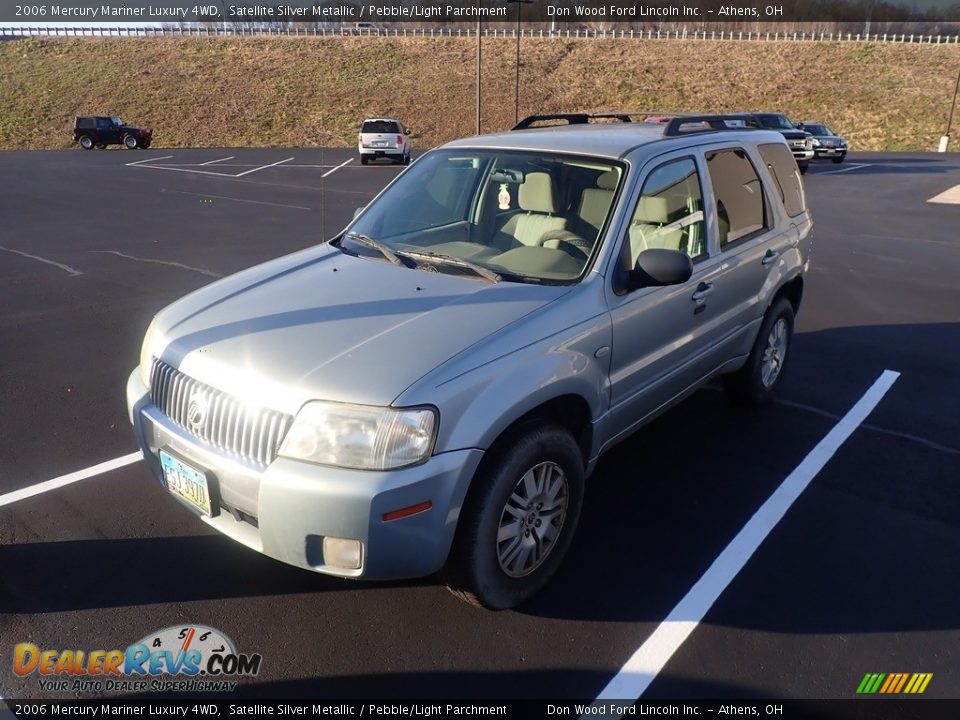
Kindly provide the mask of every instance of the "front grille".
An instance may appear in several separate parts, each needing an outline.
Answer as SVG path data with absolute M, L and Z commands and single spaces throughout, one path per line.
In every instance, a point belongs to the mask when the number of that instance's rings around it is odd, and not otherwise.
M 238 458 L 264 467 L 275 459 L 279 445 L 293 422 L 293 417 L 276 411 L 251 407 L 231 396 L 193 379 L 160 360 L 154 360 L 151 372 L 150 393 L 153 404 L 176 424 L 210 446 Z

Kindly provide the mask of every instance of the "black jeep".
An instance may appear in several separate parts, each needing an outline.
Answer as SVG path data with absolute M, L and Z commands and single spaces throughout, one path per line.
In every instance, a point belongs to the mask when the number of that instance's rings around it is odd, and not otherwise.
M 75 122 L 73 137 L 74 141 L 79 142 L 80 146 L 87 150 L 95 148 L 101 149 L 111 144 L 122 144 L 129 149 L 146 148 L 150 146 L 152 138 L 152 130 L 127 125 L 119 116 L 101 116 L 81 117 L 77 116 Z

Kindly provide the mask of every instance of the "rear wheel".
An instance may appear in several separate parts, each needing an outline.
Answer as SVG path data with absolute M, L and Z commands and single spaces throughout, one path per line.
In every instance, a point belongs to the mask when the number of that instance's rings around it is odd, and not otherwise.
M 444 573 L 451 592 L 471 604 L 493 610 L 514 607 L 536 594 L 556 572 L 571 544 L 582 506 L 584 477 L 583 461 L 576 441 L 565 428 L 541 421 L 528 423 L 505 435 L 490 450 L 474 481 L 460 517 L 456 538 Z
M 142 149 L 147 149 L 150 147 L 151 143 L 150 141 L 144 141 L 141 146 Z
M 93 149 L 95 145 L 94 140 L 89 136 L 85 135 L 80 137 L 79 142 L 80 146 L 85 150 L 89 150 Z
M 368 163 L 368 159 L 366 155 L 361 155 L 360 157 L 360 161 L 362 165 L 367 165 Z
M 123 143 L 127 149 L 137 149 L 139 146 L 139 141 L 137 137 L 133 135 L 129 134 L 123 138 Z
M 781 297 L 774 302 L 768 310 L 746 364 L 737 372 L 724 376 L 724 386 L 729 395 L 735 400 L 743 404 L 754 405 L 763 405 L 771 400 L 784 375 L 791 343 L 794 326 L 794 309 L 786 298 Z

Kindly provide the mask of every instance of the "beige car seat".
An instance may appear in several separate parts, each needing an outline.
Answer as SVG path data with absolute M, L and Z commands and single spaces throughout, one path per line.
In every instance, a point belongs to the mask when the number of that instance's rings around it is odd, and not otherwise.
M 565 229 L 567 222 L 565 218 L 555 215 L 555 209 L 551 176 L 544 172 L 531 172 L 526 174 L 525 181 L 519 185 L 518 202 L 521 212 L 512 215 L 499 232 L 509 236 L 519 244 L 525 246 L 535 246 L 540 238 L 548 231 Z

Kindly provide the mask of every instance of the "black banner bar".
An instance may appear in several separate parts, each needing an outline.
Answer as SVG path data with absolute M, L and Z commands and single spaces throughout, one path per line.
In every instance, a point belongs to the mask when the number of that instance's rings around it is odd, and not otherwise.
M 554 720 L 558 718 L 650 718 L 671 717 L 702 718 L 752 717 L 801 720 L 954 720 L 960 716 L 960 700 L 871 698 L 814 701 L 800 700 L 655 700 L 594 702 L 559 700 L 316 700 L 312 701 L 195 699 L 178 701 L 164 700 L 117 699 L 70 701 L 32 700 L 6 700 L 7 712 L 0 701 L 0 720 L 71 717 L 218 718 L 254 717 L 367 718 L 507 718 L 519 720 Z
M 375 26 L 397 23 L 429 23 L 516 22 L 518 13 L 523 23 L 575 24 L 580 25 L 599 23 L 640 26 L 686 23 L 692 32 L 698 23 L 833 22 L 869 23 L 876 29 L 886 23 L 939 23 L 960 21 L 960 4 L 938 0 L 829 0 L 521 0 L 296 0 L 22 0 L 0 2 L 0 23 L 134 23 L 153 24 L 206 23 L 307 23 L 329 25 L 366 23 Z

